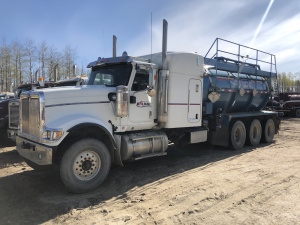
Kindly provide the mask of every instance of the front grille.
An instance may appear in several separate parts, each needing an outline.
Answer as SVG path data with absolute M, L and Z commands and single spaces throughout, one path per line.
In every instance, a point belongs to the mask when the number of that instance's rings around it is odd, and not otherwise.
M 9 128 L 12 129 L 18 129 L 19 119 L 19 102 L 17 101 L 10 101 L 9 104 Z
M 21 117 L 22 121 L 21 132 L 24 133 L 28 134 L 31 136 L 39 137 L 40 133 L 40 107 L 39 96 L 37 95 L 31 95 L 33 96 L 22 98 L 21 99 L 21 108 L 22 106 L 21 113 Z

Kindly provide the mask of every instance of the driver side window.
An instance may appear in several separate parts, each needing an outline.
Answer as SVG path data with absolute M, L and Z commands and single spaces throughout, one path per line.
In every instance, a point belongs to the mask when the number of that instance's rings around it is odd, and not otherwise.
M 135 77 L 132 86 L 131 90 L 134 91 L 139 91 L 146 90 L 148 85 L 149 85 L 149 71 L 142 69 L 138 69 L 135 75 Z

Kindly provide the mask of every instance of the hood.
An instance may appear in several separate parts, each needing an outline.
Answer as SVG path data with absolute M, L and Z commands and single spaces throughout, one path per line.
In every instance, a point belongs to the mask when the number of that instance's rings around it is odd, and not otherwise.
M 108 97 L 108 93 L 116 91 L 115 87 L 107 87 L 103 85 L 86 85 L 82 86 L 79 86 L 61 87 L 45 89 L 39 90 L 35 92 L 43 92 L 44 94 L 45 106 L 54 105 L 67 104 L 74 103 L 97 102 L 105 102 L 109 101 Z

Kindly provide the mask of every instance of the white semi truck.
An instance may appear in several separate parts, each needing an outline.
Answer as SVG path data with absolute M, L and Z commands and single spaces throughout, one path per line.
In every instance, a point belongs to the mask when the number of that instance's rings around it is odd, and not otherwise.
M 66 187 L 71 191 L 77 193 L 87 192 L 96 188 L 104 181 L 108 174 L 112 163 L 122 166 L 124 161 L 141 159 L 149 157 L 165 155 L 169 142 L 190 144 L 209 141 L 213 144 L 227 146 L 237 149 L 242 148 L 246 142 L 254 146 L 259 144 L 261 140 L 268 142 L 272 141 L 279 128 L 279 121 L 276 113 L 260 111 L 264 103 L 264 99 L 270 95 L 270 89 L 267 80 L 276 73 L 259 70 L 258 66 L 243 63 L 242 69 L 240 61 L 232 61 L 218 56 L 208 59 L 195 53 L 167 52 L 167 23 L 164 19 L 163 49 L 162 53 L 138 57 L 130 57 L 125 51 L 121 57 L 101 58 L 87 66 L 91 69 L 88 85 L 55 89 L 57 88 L 32 91 L 21 95 L 20 102 L 20 124 L 17 139 L 17 150 L 33 168 L 49 165 L 59 165 L 61 178 Z M 205 67 L 204 60 L 208 66 Z

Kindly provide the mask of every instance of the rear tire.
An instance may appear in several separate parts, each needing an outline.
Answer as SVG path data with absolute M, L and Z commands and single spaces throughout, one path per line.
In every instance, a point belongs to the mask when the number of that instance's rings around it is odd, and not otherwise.
M 265 123 L 263 135 L 263 142 L 267 143 L 271 143 L 273 141 L 275 133 L 275 125 L 273 119 L 268 119 L 266 123 Z
M 83 139 L 73 144 L 64 154 L 60 163 L 60 174 L 62 181 L 69 191 L 76 193 L 82 193 L 90 191 L 100 186 L 107 176 L 109 172 L 111 164 L 111 157 L 109 151 L 105 145 L 101 141 L 94 139 Z
M 260 121 L 258 119 L 254 119 L 251 124 L 248 130 L 247 135 L 247 143 L 253 146 L 257 146 L 260 142 L 262 134 L 262 129 Z
M 241 121 L 236 121 L 231 129 L 231 147 L 236 150 L 242 149 L 245 143 L 246 139 L 246 131 L 244 123 Z

